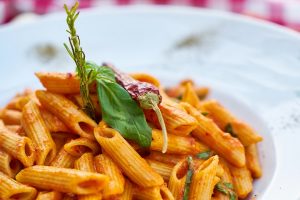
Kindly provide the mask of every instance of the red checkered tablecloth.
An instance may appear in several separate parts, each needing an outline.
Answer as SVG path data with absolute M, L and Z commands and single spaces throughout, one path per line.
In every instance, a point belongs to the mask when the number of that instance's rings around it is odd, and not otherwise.
M 113 6 L 115 5 L 120 6 L 136 4 L 153 4 L 176 5 L 203 7 L 214 9 L 225 10 L 261 18 L 295 29 L 300 31 L 300 0 L 79 0 L 82 8 L 106 6 Z M 58 10 L 61 10 L 64 3 L 70 5 L 74 4 L 74 0 L 0 0 L 0 23 L 4 23 L 9 22 L 12 18 L 21 13 L 27 12 L 31 12 L 39 14 L 44 14 L 50 12 L 54 12 Z

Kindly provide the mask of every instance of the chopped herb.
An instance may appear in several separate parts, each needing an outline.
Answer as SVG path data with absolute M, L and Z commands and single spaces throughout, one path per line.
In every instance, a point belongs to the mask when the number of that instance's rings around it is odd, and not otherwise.
M 231 183 L 225 182 L 220 181 L 220 182 L 216 184 L 215 189 L 224 194 L 229 196 L 230 200 L 235 200 L 237 199 L 237 195 L 236 194 L 233 190 L 233 185 Z
M 233 184 L 228 182 L 223 182 L 223 183 L 227 188 L 232 189 L 233 189 Z
M 70 49 L 67 44 L 64 43 L 64 45 L 71 58 L 73 59 L 76 65 L 76 68 L 77 74 L 80 80 L 80 93 L 83 103 L 83 109 L 91 118 L 95 120 L 95 110 L 90 97 L 89 88 L 91 74 L 87 72 L 85 68 L 86 66 L 85 55 L 82 49 L 82 47 L 80 47 L 80 40 L 75 28 L 75 22 L 78 16 L 79 16 L 79 12 L 77 12 L 77 9 L 79 4 L 77 1 L 74 6 L 69 10 L 65 3 L 64 7 L 67 14 L 67 16 L 66 22 L 67 22 L 69 28 L 70 29 L 66 31 L 70 34 L 69 39 Z
M 207 112 L 201 112 L 202 115 L 206 116 L 210 113 Z
M 233 137 L 237 137 L 238 136 L 234 133 L 233 128 L 231 124 L 232 123 L 228 123 L 225 127 L 225 132 L 230 133 Z
M 229 194 L 229 196 L 230 200 L 236 200 L 237 198 L 237 196 L 235 192 L 230 191 Z
M 194 172 L 193 165 L 193 160 L 191 156 L 188 156 L 187 158 L 188 166 L 188 170 L 187 172 L 185 185 L 184 190 L 183 199 L 181 200 L 188 200 L 190 188 L 191 180 L 192 182 L 192 177 Z
M 182 94 L 176 97 L 178 100 L 182 100 L 183 96 Z
M 206 160 L 207 159 L 210 157 L 211 157 L 212 153 L 211 151 L 207 151 L 200 153 L 196 155 L 197 158 Z
M 219 183 L 215 184 L 217 185 L 215 186 L 218 191 L 226 195 L 228 195 L 228 191 L 227 190 L 220 181 Z

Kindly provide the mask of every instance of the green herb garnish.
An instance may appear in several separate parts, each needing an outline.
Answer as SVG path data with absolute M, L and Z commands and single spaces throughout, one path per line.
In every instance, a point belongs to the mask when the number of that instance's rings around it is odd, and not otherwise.
M 67 22 L 69 28 L 70 29 L 66 31 L 70 34 L 69 39 L 70 49 L 66 43 L 64 43 L 64 45 L 67 51 L 76 64 L 76 71 L 78 76 L 80 80 L 80 93 L 83 103 L 83 109 L 91 118 L 95 120 L 95 110 L 90 97 L 89 89 L 89 85 L 91 82 L 91 73 L 87 73 L 86 68 L 85 70 L 86 64 L 85 55 L 82 49 L 82 47 L 80 47 L 80 41 L 79 37 L 76 32 L 75 26 L 75 22 L 78 16 L 79 16 L 79 12 L 77 12 L 78 5 L 79 5 L 77 1 L 74 6 L 69 10 L 65 3 L 64 7 L 67 14 L 67 16 L 66 22 Z
M 212 156 L 212 152 L 209 150 L 208 151 L 202 152 L 197 154 L 196 157 L 200 159 L 206 160 L 210 157 Z
M 228 123 L 225 127 L 225 132 L 230 133 L 233 137 L 237 137 L 236 133 L 234 133 L 233 128 L 231 124 L 232 123 Z
M 136 101 L 133 100 L 128 92 L 120 85 L 116 81 L 114 72 L 109 68 L 105 66 L 100 67 L 92 63 L 88 63 L 89 67 L 88 69 L 92 71 L 92 75 L 97 83 L 97 89 L 99 101 L 101 105 L 102 119 L 111 127 L 118 131 L 124 138 L 132 140 L 136 142 L 143 147 L 148 147 L 151 145 L 152 135 L 152 131 L 146 121 L 143 111 L 139 106 Z
M 206 116 L 210 113 L 207 112 L 201 112 L 202 115 Z
M 216 184 L 215 189 L 224 194 L 229 196 L 230 200 L 235 200 L 237 199 L 237 195 L 236 194 L 233 190 L 233 186 L 232 183 L 225 182 L 221 182 L 220 180 L 220 182 Z
M 194 172 L 193 163 L 193 158 L 190 156 L 187 157 L 188 169 L 186 177 L 186 180 L 184 188 L 183 199 L 181 200 L 188 200 L 190 188 L 190 185 L 192 181 L 192 177 Z

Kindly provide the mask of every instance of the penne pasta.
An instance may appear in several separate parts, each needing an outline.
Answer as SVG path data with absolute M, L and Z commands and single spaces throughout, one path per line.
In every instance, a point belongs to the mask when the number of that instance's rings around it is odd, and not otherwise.
M 1 172 L 0 173 L 0 199 L 7 200 L 14 200 L 18 199 L 27 200 L 33 200 L 35 197 L 37 192 L 35 188 L 19 183 L 13 179 L 9 177 Z
M 131 76 L 131 77 L 139 81 L 144 82 L 150 83 L 157 87 L 161 86 L 160 85 L 160 84 L 159 80 L 152 76 L 148 74 L 144 73 L 134 73 L 129 75 Z
M 163 184 L 163 178 L 152 169 L 147 163 L 128 143 L 118 132 L 110 128 L 103 127 L 99 127 L 95 129 L 95 136 L 97 140 L 101 146 L 105 151 L 130 179 L 131 180 L 140 186 L 145 187 L 151 187 L 161 185 Z M 143 168 L 143 171 L 139 170 Z
M 170 134 L 168 134 L 168 146 L 167 153 L 176 154 L 184 154 L 182 155 L 190 154 L 194 155 L 195 154 L 203 151 L 207 151 L 208 150 L 207 146 L 201 143 L 196 141 L 193 137 L 187 136 L 181 136 Z M 152 140 L 150 148 L 152 150 L 158 151 L 162 151 L 163 143 L 163 136 L 161 131 L 157 129 L 153 129 L 152 132 Z
M 9 154 L 1 149 L 0 150 L 0 172 L 2 172 L 8 176 L 12 178 L 14 178 L 17 173 L 21 170 L 22 166 L 21 162 L 13 157 Z
M 35 73 L 35 74 L 38 78 L 42 84 L 47 90 L 47 91 L 56 93 L 61 94 L 76 94 L 80 93 L 80 82 L 77 76 L 73 73 L 49 73 L 37 72 L 39 73 Z M 97 91 L 96 90 L 96 85 L 92 84 L 90 88 L 93 92 Z
M 4 121 L 3 122 L 7 125 L 20 125 L 20 122 L 22 114 L 20 111 L 6 109 L 2 109 L 1 111 L 0 109 L 0 119 Z
M 94 139 L 93 132 L 94 128 L 98 125 L 91 119 L 81 110 L 73 103 L 65 97 L 61 95 L 56 94 L 44 91 L 38 90 L 36 93 L 36 95 L 39 100 L 44 107 L 53 114 L 54 114 L 71 130 L 75 133 L 83 137 L 90 139 Z
M 193 86 L 193 85 L 190 81 L 184 84 L 183 85 L 184 91 L 182 96 L 182 100 L 180 101 L 188 103 L 194 107 L 198 109 L 200 105 L 200 100 L 196 92 L 194 87 Z
M 53 114 L 46 110 L 42 108 L 40 110 L 41 115 L 44 120 L 45 123 L 47 127 L 51 133 L 56 132 L 70 132 L 70 131 L 62 121 L 57 117 Z
M 213 156 L 201 164 L 198 169 L 195 170 L 192 179 L 190 187 L 189 196 L 189 200 L 210 200 L 212 196 L 214 188 L 217 183 L 220 179 L 218 177 L 216 178 L 217 169 L 219 160 L 218 156 Z
M 252 183 L 253 179 L 252 179 L 250 171 L 245 167 L 240 168 L 230 165 L 229 164 L 229 168 L 233 179 L 233 182 L 234 188 L 239 198 L 246 198 L 251 191 L 252 191 L 253 185 Z
M 183 155 L 171 154 L 166 153 L 166 154 L 156 151 L 152 151 L 149 153 L 151 154 L 146 157 L 146 158 L 152 160 L 164 163 L 169 164 L 173 166 L 174 166 L 180 161 L 187 156 Z
M 171 192 L 173 195 L 174 199 L 178 200 L 183 198 L 185 182 L 186 182 L 186 176 L 188 169 L 188 165 L 186 159 L 183 159 L 175 165 L 171 173 L 170 179 L 169 180 L 168 187 Z
M 262 137 L 255 132 L 250 126 L 238 120 L 226 109 L 222 106 L 216 101 L 215 100 L 212 100 L 204 102 L 201 105 L 201 109 L 209 113 L 208 117 L 214 120 L 214 121 L 225 133 L 230 125 L 231 131 L 238 138 L 244 146 L 246 146 L 262 141 Z
M 10 131 L 19 135 L 23 135 L 24 137 L 25 134 L 23 128 L 19 125 L 6 125 L 5 127 Z
M 134 190 L 134 199 L 139 200 L 175 200 L 175 199 L 170 191 L 166 186 L 167 185 L 163 185 L 161 186 L 152 187 L 148 188 L 144 188 L 136 187 Z
M 97 173 L 87 172 L 82 171 L 73 169 L 61 168 L 54 167 L 50 166 L 41 166 L 37 165 L 35 166 L 29 167 L 22 170 L 17 174 L 16 179 L 18 182 L 32 186 L 41 189 L 53 190 L 61 192 L 71 193 L 78 194 L 93 194 L 101 191 L 105 186 L 108 182 L 109 178 L 105 175 Z
M 121 172 L 121 171 L 112 159 L 107 156 L 105 152 L 95 157 L 95 166 L 98 173 L 101 173 L 106 175 L 110 178 L 109 182 L 105 187 L 102 192 L 104 200 L 106 198 L 110 199 L 109 198 L 111 197 L 122 194 L 124 190 L 125 179 L 124 178 Z
M 134 191 L 134 187 L 132 183 L 127 179 L 126 178 L 124 186 L 124 190 L 122 194 L 118 196 L 117 200 L 132 200 L 133 198 Z
M 80 170 L 90 172 L 96 172 L 94 165 L 94 161 L 93 154 L 91 153 L 84 153 L 83 155 L 74 162 L 74 168 Z
M 62 147 L 56 156 L 52 161 L 50 164 L 50 166 L 64 168 L 73 168 L 73 165 L 76 159 L 76 158 L 77 157 L 73 156 L 64 150 L 64 148 Z
M 173 168 L 173 165 L 160 162 L 153 160 L 147 159 L 147 161 L 151 168 L 163 177 L 163 178 L 166 182 L 169 181 L 170 176 Z
M 74 156 L 80 156 L 84 153 L 88 152 L 92 152 L 94 155 L 100 152 L 100 148 L 97 142 L 93 141 L 89 139 L 80 137 L 81 138 L 73 139 L 71 140 L 64 145 L 64 147 L 65 151 Z
M 16 134 L 12 133 L 8 130 L 2 125 L 0 123 L 0 148 L 15 158 L 16 158 L 26 167 L 33 165 L 35 157 L 35 147 L 33 143 L 28 137 L 20 136 Z
M 254 144 L 247 146 L 245 149 L 246 157 L 246 161 L 247 167 L 251 173 L 253 178 L 260 178 L 262 175 L 262 169 L 259 160 L 258 151 L 257 153 L 257 148 L 256 144 Z
M 36 200 L 61 200 L 63 197 L 62 193 L 61 193 L 57 191 L 49 191 L 51 192 L 45 191 L 41 191 L 43 192 L 39 192 L 37 197 Z
M 94 161 L 93 154 L 91 153 L 84 153 L 80 158 L 76 160 L 74 164 L 74 168 L 80 170 L 90 172 L 96 172 L 94 165 Z M 95 200 L 102 199 L 102 195 L 101 193 L 97 193 L 95 194 L 83 195 L 79 195 L 78 198 L 78 200 Z
M 39 166 L 43 164 L 47 165 L 52 161 L 56 154 L 56 148 L 55 144 L 47 127 L 41 115 L 38 107 L 33 101 L 29 101 L 24 107 L 22 113 L 23 113 L 21 122 L 26 134 L 34 143 L 37 148 L 36 155 L 36 162 Z
M 186 136 L 190 134 L 190 132 L 196 128 L 197 124 L 197 122 L 194 117 L 185 112 L 185 110 L 181 108 L 179 104 L 168 99 L 163 99 L 163 100 L 159 107 L 162 113 L 166 126 L 168 133 L 182 136 Z M 145 115 L 148 121 L 152 123 L 157 127 L 160 127 L 159 124 L 157 117 L 153 110 L 145 110 Z
M 245 166 L 245 151 L 243 146 L 238 139 L 232 137 L 229 133 L 225 133 L 219 129 L 217 125 L 210 119 L 204 116 L 197 110 L 190 105 L 186 103 L 181 103 L 189 113 L 197 119 L 198 125 L 196 129 L 191 134 L 196 137 L 201 141 L 206 144 L 209 148 L 213 150 L 235 166 L 241 167 Z
M 218 176 L 221 178 L 221 182 L 231 186 L 233 186 L 233 182 L 232 177 L 230 171 L 228 167 L 228 165 L 221 157 L 219 160 L 219 166 L 222 167 L 223 171 L 223 172 L 222 176 Z M 230 194 L 223 194 L 225 193 L 218 191 L 220 190 L 215 189 L 213 196 L 213 200 L 231 200 L 230 198 Z M 233 189 L 232 187 L 231 190 Z

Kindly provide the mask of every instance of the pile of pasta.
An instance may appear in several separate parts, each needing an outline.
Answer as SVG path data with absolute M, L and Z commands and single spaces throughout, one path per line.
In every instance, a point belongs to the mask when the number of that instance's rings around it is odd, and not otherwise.
M 173 88 L 167 90 L 159 89 L 163 98 L 160 107 L 168 132 L 168 148 L 165 154 L 161 153 L 163 142 L 162 134 L 155 114 L 150 110 L 145 111 L 146 120 L 152 126 L 152 142 L 149 149 L 142 148 L 133 142 L 125 140 L 119 132 L 109 127 L 102 120 L 98 124 L 90 118 L 81 110 L 82 102 L 79 92 L 79 81 L 76 75 L 68 73 L 36 73 L 45 90 L 27 91 L 14 97 L 0 112 L 0 199 L 5 200 L 11 199 L 24 200 L 30 199 L 47 200 L 74 199 L 85 200 L 89 199 L 126 200 L 182 200 L 189 168 L 187 157 L 192 155 L 193 161 L 193 174 L 190 183 L 188 200 L 221 200 L 232 199 L 228 192 L 233 192 L 241 199 L 246 198 L 252 190 L 253 178 L 259 178 L 262 174 L 256 144 L 263 139 L 250 126 L 234 117 L 229 111 L 214 100 L 202 100 L 209 89 L 196 87 L 192 81 L 185 81 Z M 147 74 L 133 74 L 134 79 L 151 83 L 162 89 L 158 80 Z M 101 109 L 96 94 L 91 95 L 98 116 L 101 116 Z M 225 191 L 219 188 L 224 184 L 228 186 Z M 95 89 L 92 84 L 90 90 L 95 94 Z

